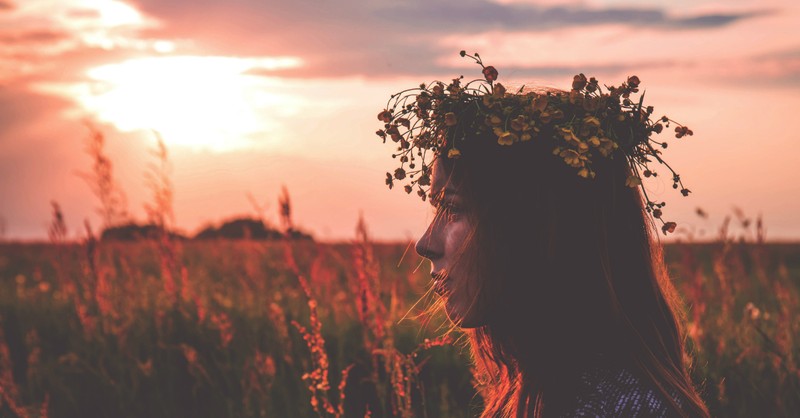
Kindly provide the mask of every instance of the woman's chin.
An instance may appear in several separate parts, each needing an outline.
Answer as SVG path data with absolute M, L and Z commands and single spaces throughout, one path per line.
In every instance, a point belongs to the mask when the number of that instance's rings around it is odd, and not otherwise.
M 473 312 L 466 312 L 458 306 L 454 306 L 449 299 L 446 303 L 446 313 L 449 319 L 457 326 L 461 328 L 475 328 L 482 325 L 472 313 Z

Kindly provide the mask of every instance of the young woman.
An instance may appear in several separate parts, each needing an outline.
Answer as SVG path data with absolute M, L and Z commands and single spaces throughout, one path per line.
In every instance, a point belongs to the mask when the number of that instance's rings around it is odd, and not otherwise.
M 379 116 L 386 128 L 377 135 L 397 141 L 401 168 L 387 175 L 387 185 L 415 174 L 418 178 L 404 189 L 410 193 L 415 185 L 424 201 L 427 196 L 437 215 L 416 245 L 417 253 L 431 261 L 434 290 L 442 297 L 448 317 L 468 335 L 485 406 L 482 417 L 708 417 L 708 411 L 690 379 L 678 298 L 666 271 L 651 215 L 660 219 L 662 205 L 643 199 L 636 156 L 658 125 L 647 118 L 653 109 L 624 100 L 637 91 L 638 79 L 632 79 L 604 99 L 595 82 L 576 75 L 572 92 L 505 92 L 493 67 L 484 67 L 476 53 L 474 58 L 482 67 L 489 89 L 470 89 L 455 78 L 449 85 L 420 86 L 420 93 L 386 108 Z M 419 163 L 432 152 L 435 158 L 432 164 Z M 665 234 L 675 228 L 669 221 L 662 228 Z M 679 125 L 678 133 L 689 130 Z M 660 152 L 648 154 L 654 160 Z

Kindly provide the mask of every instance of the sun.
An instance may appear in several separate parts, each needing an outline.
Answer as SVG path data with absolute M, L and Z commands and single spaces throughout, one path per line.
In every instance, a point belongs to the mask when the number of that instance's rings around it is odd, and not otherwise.
M 276 118 L 296 112 L 300 104 L 300 97 L 271 92 L 279 81 L 275 79 L 251 74 L 252 70 L 267 70 L 300 66 L 300 60 L 293 58 L 246 58 L 203 56 L 162 56 L 135 59 L 93 68 L 87 72 L 89 82 L 68 86 L 66 92 L 98 120 L 112 124 L 121 131 L 157 130 L 167 144 L 216 151 L 226 151 L 252 147 L 265 138 L 276 128 Z

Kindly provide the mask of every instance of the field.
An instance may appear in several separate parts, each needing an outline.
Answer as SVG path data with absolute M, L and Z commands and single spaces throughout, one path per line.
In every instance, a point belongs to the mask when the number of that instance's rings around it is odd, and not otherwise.
M 54 242 L 46 244 L 0 244 L 0 417 L 310 417 L 314 416 L 431 417 L 469 417 L 481 409 L 480 392 L 473 387 L 467 351 L 457 333 L 446 335 L 447 323 L 441 313 L 428 314 L 428 268 L 407 244 L 372 244 L 362 223 L 352 243 L 320 244 L 309 241 L 198 240 L 187 241 L 166 237 L 129 243 L 100 241 L 90 236 L 81 242 Z M 764 243 L 762 233 L 744 240 L 727 236 L 727 219 L 718 239 L 709 243 L 679 243 L 666 246 L 667 266 L 685 301 L 690 338 L 687 342 L 697 358 L 692 373 L 715 417 L 789 416 L 800 409 L 800 244 Z

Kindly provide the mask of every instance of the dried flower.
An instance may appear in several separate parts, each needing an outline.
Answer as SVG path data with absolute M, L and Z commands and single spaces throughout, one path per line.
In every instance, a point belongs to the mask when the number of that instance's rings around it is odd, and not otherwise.
M 470 138 L 482 138 L 484 133 L 493 134 L 499 146 L 509 146 L 537 139 L 552 141 L 554 155 L 559 157 L 582 178 L 590 179 L 596 176 L 590 165 L 595 158 L 612 158 L 618 154 L 627 159 L 631 166 L 645 177 L 657 176 L 647 165 L 655 160 L 661 164 L 666 164 L 657 149 L 650 142 L 666 149 L 667 143 L 650 140 L 650 135 L 659 133 L 671 123 L 676 123 L 675 134 L 678 138 L 693 135 L 692 130 L 663 116 L 655 120 L 650 119 L 654 108 L 630 97 L 639 91 L 641 80 L 634 74 L 617 86 L 606 86 L 607 92 L 603 92 L 597 79 L 580 74 L 574 75 L 570 92 L 523 93 L 521 88 L 516 94 L 509 94 L 501 83 L 495 83 L 499 73 L 493 66 L 485 66 L 477 53 L 470 55 L 461 50 L 460 55 L 474 60 L 482 68 L 483 78 L 464 83 L 461 76 L 446 84 L 440 81 L 420 84 L 418 89 L 409 89 L 394 95 L 377 117 L 385 126 L 375 134 L 384 141 L 388 137 L 399 145 L 401 168 L 387 174 L 386 183 L 392 189 L 393 181 L 412 177 L 410 186 L 419 185 L 418 195 L 425 201 L 427 194 L 421 187 L 430 185 L 429 164 L 423 151 L 431 150 L 435 160 L 440 154 L 454 159 L 462 156 L 462 147 L 456 148 L 454 142 Z M 649 200 L 639 175 L 631 175 L 624 183 L 630 188 L 640 187 L 649 207 L 659 207 L 653 213 L 660 220 L 661 214 L 660 206 Z M 679 176 L 667 165 L 673 176 L 674 186 L 686 197 L 690 191 L 681 184 Z M 419 170 L 407 156 L 413 152 L 423 161 Z M 675 225 L 662 220 L 664 233 L 674 231 Z M 414 190 L 410 187 L 404 187 L 408 194 Z M 408 162 L 409 172 L 403 169 Z
M 492 66 L 488 66 L 483 69 L 483 74 L 486 80 L 491 83 L 492 82 L 496 80 L 497 80 L 498 75 L 498 71 Z
M 581 73 L 582 74 L 575 75 L 573 79 L 572 85 L 572 89 L 575 91 L 579 91 L 583 89 L 587 84 L 588 83 L 587 79 L 585 75 Z

